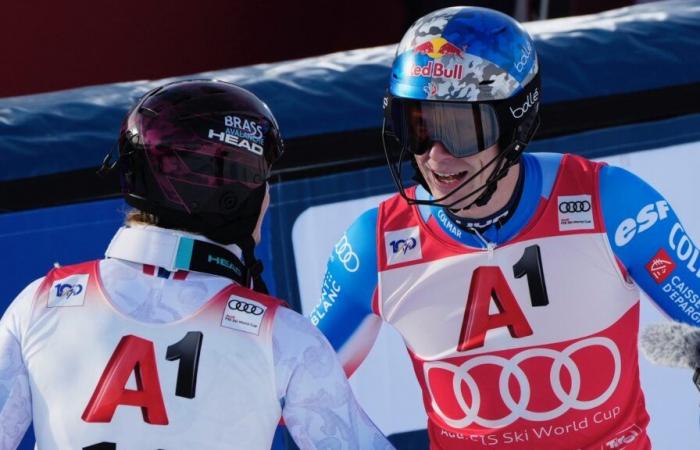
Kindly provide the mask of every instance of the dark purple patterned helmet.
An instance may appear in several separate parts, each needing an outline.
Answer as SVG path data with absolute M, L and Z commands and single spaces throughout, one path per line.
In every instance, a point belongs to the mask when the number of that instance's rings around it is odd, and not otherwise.
M 122 124 L 119 140 L 121 183 L 126 202 L 137 209 L 156 215 L 160 226 L 182 229 L 202 234 L 225 245 L 250 237 L 258 219 L 272 165 L 284 151 L 277 123 L 269 108 L 251 92 L 230 83 L 210 80 L 189 80 L 171 83 L 148 92 L 131 110 Z

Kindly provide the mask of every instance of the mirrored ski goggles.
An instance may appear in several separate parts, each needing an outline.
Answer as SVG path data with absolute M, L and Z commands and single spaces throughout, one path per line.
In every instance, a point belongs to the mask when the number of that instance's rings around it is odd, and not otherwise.
M 400 143 L 411 152 L 419 155 L 429 151 L 435 142 L 441 142 L 451 155 L 460 158 L 473 155 L 496 144 L 500 133 L 496 110 L 489 104 L 482 104 L 412 100 L 393 98 L 391 103 L 392 128 Z

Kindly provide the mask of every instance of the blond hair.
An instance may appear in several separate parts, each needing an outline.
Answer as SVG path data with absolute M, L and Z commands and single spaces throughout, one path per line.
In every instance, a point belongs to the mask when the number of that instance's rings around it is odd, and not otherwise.
M 139 210 L 135 208 L 127 211 L 124 221 L 125 225 L 133 225 L 137 224 L 144 225 L 158 225 L 159 220 L 157 216 L 153 214 Z

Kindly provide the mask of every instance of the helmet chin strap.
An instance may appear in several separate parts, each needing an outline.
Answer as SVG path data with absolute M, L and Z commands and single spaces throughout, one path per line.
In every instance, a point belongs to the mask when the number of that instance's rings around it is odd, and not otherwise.
M 497 185 L 498 181 L 506 176 L 511 166 L 516 165 L 523 147 L 515 143 L 509 146 L 505 151 L 501 151 L 489 161 L 479 170 L 446 195 L 429 201 L 423 201 L 409 198 L 403 194 L 403 188 L 399 191 L 410 204 L 428 204 L 443 207 L 448 209 L 454 213 L 468 209 L 475 205 L 482 206 L 487 204 L 497 189 Z M 482 173 L 494 164 L 496 164 L 496 168 L 491 173 L 484 184 L 461 197 L 451 202 L 443 202 L 453 196 L 458 191 L 478 177 Z M 432 193 L 422 174 L 416 177 L 419 182 L 426 190 L 432 194 Z M 479 194 L 475 199 L 465 206 L 457 208 L 453 206 Z M 417 175 L 420 174 L 416 165 L 414 167 Z M 399 161 L 399 168 L 402 162 Z
M 262 277 L 262 273 L 264 268 L 262 262 L 256 258 L 254 252 L 256 245 L 252 231 L 257 223 L 261 211 L 259 208 L 256 215 L 252 209 L 249 213 L 234 221 L 223 224 L 215 228 L 210 228 L 202 233 L 207 237 L 224 245 L 235 244 L 242 250 L 242 262 L 245 267 L 244 280 L 245 278 L 245 287 L 249 287 L 251 283 L 254 290 L 267 295 L 268 290 Z M 253 202 L 258 203 L 262 206 L 262 202 Z
M 500 152 L 494 159 L 501 158 L 497 163 L 497 167 L 492 171 L 487 180 L 481 188 L 460 199 L 461 202 L 480 190 L 484 190 L 476 199 L 464 207 L 458 208 L 448 208 L 451 212 L 455 213 L 469 209 L 475 205 L 480 207 L 485 205 L 489 202 L 496 191 L 498 186 L 498 182 L 508 174 L 510 168 L 518 163 L 521 151 L 517 150 L 518 144 L 515 143 L 510 146 L 504 152 Z
M 386 125 L 386 119 L 383 124 L 382 142 L 385 149 L 385 155 L 390 166 L 390 172 L 401 196 L 410 204 L 420 204 L 444 207 L 454 213 L 468 209 L 475 205 L 482 206 L 488 203 L 497 189 L 498 181 L 505 177 L 511 167 L 519 162 L 520 156 L 534 135 L 539 126 L 540 121 L 539 114 L 531 114 L 516 130 L 516 136 L 512 143 L 493 158 L 478 171 L 445 196 L 430 200 L 419 200 L 407 196 L 401 180 L 401 169 L 404 154 L 409 152 L 402 146 L 397 163 L 398 173 L 391 169 L 392 165 L 386 146 L 384 129 Z M 498 164 L 484 184 L 458 199 L 449 203 L 441 203 L 473 180 L 494 163 Z M 426 190 L 432 194 L 424 178 L 418 169 L 414 157 L 412 163 L 416 172 L 414 177 Z M 480 193 L 474 200 L 464 207 L 454 208 L 455 205 L 468 199 Z

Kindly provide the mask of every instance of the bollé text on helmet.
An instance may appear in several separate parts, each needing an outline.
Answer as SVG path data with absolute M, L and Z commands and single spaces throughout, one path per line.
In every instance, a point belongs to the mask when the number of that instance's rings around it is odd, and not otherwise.
M 530 42 L 526 42 L 526 45 L 521 47 L 521 56 L 519 60 L 515 63 L 515 67 L 518 72 L 522 72 L 524 69 L 532 53 L 532 47 Z
M 529 109 L 535 106 L 539 100 L 539 89 L 535 89 L 535 90 L 527 95 L 525 101 L 522 106 L 514 109 L 511 107 L 509 107 L 511 113 L 514 118 L 518 119 L 523 117 L 525 113 L 527 113 Z

